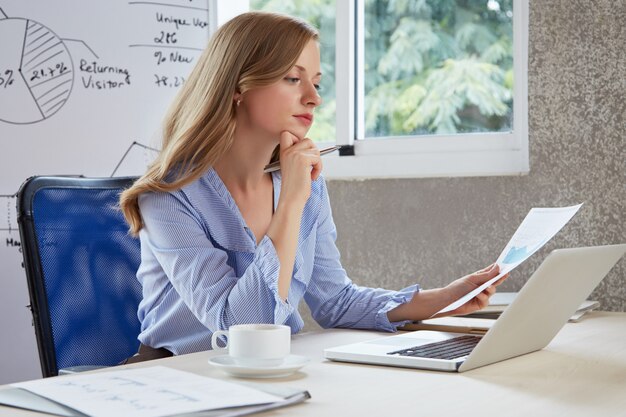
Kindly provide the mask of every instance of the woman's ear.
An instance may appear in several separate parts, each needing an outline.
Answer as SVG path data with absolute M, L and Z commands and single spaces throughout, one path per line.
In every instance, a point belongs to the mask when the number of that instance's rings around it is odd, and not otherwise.
M 233 95 L 233 100 L 238 108 L 242 100 L 242 96 L 240 92 L 239 94 L 238 92 Z

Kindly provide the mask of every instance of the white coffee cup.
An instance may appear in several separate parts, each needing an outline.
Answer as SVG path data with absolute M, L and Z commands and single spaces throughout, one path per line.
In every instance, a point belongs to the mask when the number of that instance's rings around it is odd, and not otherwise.
M 228 350 L 229 355 L 237 365 L 256 367 L 269 367 L 281 365 L 284 360 L 290 353 L 291 330 L 289 326 L 272 324 L 243 324 L 231 326 L 227 331 L 219 330 L 213 333 L 211 340 L 211 345 L 214 350 Z M 227 342 L 225 347 L 218 346 L 217 339 L 221 336 L 226 336 Z

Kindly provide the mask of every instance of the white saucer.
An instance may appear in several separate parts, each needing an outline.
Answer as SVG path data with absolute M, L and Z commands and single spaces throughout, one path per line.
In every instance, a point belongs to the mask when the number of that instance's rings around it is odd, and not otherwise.
M 236 377 L 259 378 L 283 377 L 292 374 L 309 362 L 308 358 L 296 355 L 291 355 L 287 356 L 281 365 L 273 367 L 257 367 L 243 366 L 236 364 L 230 355 L 221 355 L 209 358 L 208 362 L 212 365 L 226 373 Z

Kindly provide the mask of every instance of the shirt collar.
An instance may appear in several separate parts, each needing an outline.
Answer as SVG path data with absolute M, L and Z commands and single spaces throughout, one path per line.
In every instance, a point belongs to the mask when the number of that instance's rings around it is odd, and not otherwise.
M 225 249 L 246 252 L 255 252 L 256 246 L 252 232 L 248 231 L 245 221 L 234 199 L 217 173 L 213 168 L 209 168 L 201 178 L 181 190 L 203 218 L 211 238 Z M 279 200 L 281 183 L 281 177 L 279 171 L 272 174 L 274 198 L 274 211 Z

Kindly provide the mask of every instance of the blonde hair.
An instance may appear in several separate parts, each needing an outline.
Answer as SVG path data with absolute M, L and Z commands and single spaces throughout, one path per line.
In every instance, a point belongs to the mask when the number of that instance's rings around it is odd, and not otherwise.
M 172 104 L 164 120 L 162 150 L 143 176 L 120 195 L 120 207 L 130 227 L 130 233 L 136 236 L 143 226 L 138 201 L 139 195 L 149 192 L 169 192 L 177 190 L 197 179 L 220 159 L 231 146 L 236 125 L 236 104 L 233 95 L 275 83 L 291 70 L 305 46 L 312 39 L 318 40 L 318 32 L 309 24 L 299 19 L 275 13 L 251 12 L 236 16 L 217 30 Z M 275 150 L 273 160 L 278 154 Z

